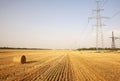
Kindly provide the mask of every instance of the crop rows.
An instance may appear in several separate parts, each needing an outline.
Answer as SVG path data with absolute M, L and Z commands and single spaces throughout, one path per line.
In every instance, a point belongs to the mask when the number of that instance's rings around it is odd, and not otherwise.
M 0 81 L 120 81 L 120 58 L 120 54 L 118 53 L 115 54 L 111 53 L 97 53 L 90 51 L 80 51 L 62 50 L 51 50 L 41 51 L 43 50 L 38 51 L 34 50 L 36 51 L 14 51 L 12 55 L 12 51 L 8 51 L 4 53 L 2 52 L 4 55 L 0 54 L 0 60 L 4 63 L 0 63 Z M 14 64 L 11 60 L 10 58 L 16 56 L 17 56 L 17 54 L 21 55 L 23 54 L 27 56 L 27 63 L 25 64 Z

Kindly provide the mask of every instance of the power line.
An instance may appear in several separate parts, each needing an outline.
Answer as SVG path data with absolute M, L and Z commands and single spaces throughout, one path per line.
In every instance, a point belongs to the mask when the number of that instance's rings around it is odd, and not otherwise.
M 82 30 L 84 31 L 80 32 L 82 33 L 81 41 L 87 40 L 85 38 L 87 37 L 88 33 L 89 28 L 88 30 L 89 23 L 87 23 L 85 27 L 86 28 Z M 87 33 L 86 34 L 86 32 L 87 32 Z
M 120 11 L 118 11 L 109 18 L 110 20 L 119 15 L 120 15 Z M 107 19 L 107 21 L 108 21 L 108 20 Z M 105 20 L 105 22 L 106 22 L 106 21 Z
M 115 37 L 114 34 L 114 32 L 112 32 L 112 37 L 110 37 L 112 40 L 111 48 L 114 49 L 116 48 L 115 41 L 116 39 L 120 39 L 119 37 Z
M 101 0 L 100 3 L 101 7 L 103 4 L 106 0 Z
M 96 0 L 96 5 L 97 5 L 95 10 L 94 11 L 96 12 L 96 16 L 90 17 L 88 18 L 91 19 L 96 19 L 96 26 L 95 24 L 96 28 L 96 50 L 98 51 L 99 48 L 104 48 L 104 44 L 103 33 L 102 26 L 103 26 L 102 22 L 102 18 L 106 18 L 107 17 L 102 17 L 100 12 L 104 10 L 100 8 L 100 3 L 99 5 L 100 1 L 98 0 Z M 101 45 L 101 46 L 100 47 L 100 45 Z
M 116 12 L 111 18 L 113 18 L 118 15 L 120 15 L 120 11 Z
M 107 4 L 108 0 L 106 0 L 102 3 L 104 4 L 100 7 L 102 8 Z

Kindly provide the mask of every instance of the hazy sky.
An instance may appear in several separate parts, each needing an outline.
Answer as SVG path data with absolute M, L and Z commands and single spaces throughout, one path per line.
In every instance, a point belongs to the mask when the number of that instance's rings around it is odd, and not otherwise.
M 56 49 L 67 48 L 65 49 L 84 47 L 95 47 L 95 27 L 92 26 L 95 24 L 95 20 L 91 20 L 88 24 L 88 17 L 96 15 L 94 14 L 96 13 L 91 11 L 96 8 L 96 5 L 95 0 L 0 0 L 0 47 L 17 47 L 44 48 L 49 48 Z M 100 14 L 111 18 L 104 20 L 102 22 L 108 26 L 103 27 L 104 31 L 104 40 L 106 48 L 111 46 L 111 39 L 108 37 L 111 37 L 111 32 L 114 31 L 116 36 L 120 37 L 120 0 L 101 0 L 100 5 L 105 10 Z M 120 47 L 120 40 L 116 40 L 116 43 L 117 47 Z

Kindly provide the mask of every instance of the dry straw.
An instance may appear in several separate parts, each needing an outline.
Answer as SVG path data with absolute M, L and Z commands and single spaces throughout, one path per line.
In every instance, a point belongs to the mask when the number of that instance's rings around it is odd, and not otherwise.
M 22 56 L 18 56 L 13 58 L 13 62 L 16 63 L 22 64 L 26 63 L 26 58 L 23 54 Z

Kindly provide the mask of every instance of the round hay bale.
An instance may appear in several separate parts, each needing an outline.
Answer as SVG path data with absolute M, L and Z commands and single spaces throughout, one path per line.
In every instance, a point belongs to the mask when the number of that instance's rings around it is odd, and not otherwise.
M 13 58 L 13 62 L 15 63 L 19 63 L 22 64 L 26 63 L 26 58 L 23 54 L 22 56 L 18 56 Z

